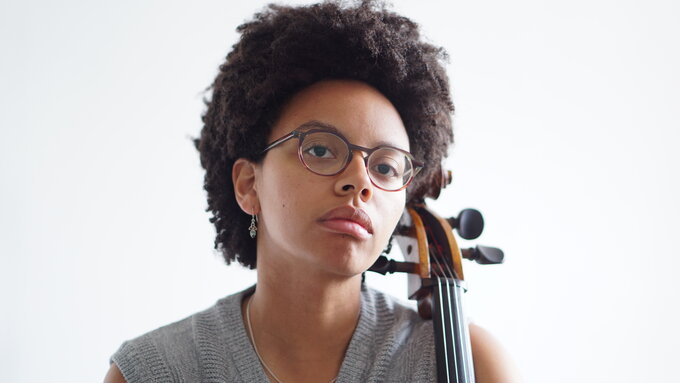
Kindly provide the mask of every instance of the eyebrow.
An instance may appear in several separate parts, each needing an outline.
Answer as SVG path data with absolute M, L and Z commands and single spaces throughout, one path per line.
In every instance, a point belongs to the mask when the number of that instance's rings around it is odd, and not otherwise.
M 296 130 L 305 131 L 310 130 L 314 128 L 322 128 L 333 132 L 343 137 L 345 136 L 335 127 L 331 124 L 316 120 L 313 120 L 306 122 L 299 126 Z M 393 143 L 388 141 L 378 141 L 375 147 L 388 146 L 406 151 L 408 151 Z

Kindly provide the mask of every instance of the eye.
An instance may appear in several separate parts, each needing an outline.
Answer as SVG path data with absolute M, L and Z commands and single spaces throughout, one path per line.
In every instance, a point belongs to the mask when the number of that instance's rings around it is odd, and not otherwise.
M 405 156 L 399 152 L 389 148 L 382 148 L 371 154 L 369 161 L 369 172 L 376 178 L 384 180 L 394 180 L 403 177 L 405 169 L 405 162 L 406 164 Z
M 374 173 L 383 177 L 397 177 L 399 176 L 398 172 L 395 168 L 390 165 L 386 163 L 380 163 L 372 167 Z
M 320 158 L 335 158 L 335 157 L 329 148 L 323 145 L 317 144 L 316 144 L 309 147 L 305 150 L 305 153 L 307 153 L 315 157 Z

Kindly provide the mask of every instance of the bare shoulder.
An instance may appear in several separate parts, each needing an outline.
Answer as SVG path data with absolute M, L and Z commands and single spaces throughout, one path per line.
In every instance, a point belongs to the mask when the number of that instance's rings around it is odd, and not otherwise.
M 479 383 L 519 383 L 522 381 L 516 367 L 507 352 L 502 346 L 499 341 L 483 328 L 474 324 L 469 324 L 470 334 L 476 381 Z
M 127 383 L 124 377 L 119 369 L 115 363 L 112 363 L 104 379 L 104 383 Z

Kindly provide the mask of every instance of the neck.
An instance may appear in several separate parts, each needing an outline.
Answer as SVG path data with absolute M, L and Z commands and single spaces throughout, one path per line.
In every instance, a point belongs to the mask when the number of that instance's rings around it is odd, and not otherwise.
M 337 376 L 346 350 L 358 322 L 361 303 L 361 276 L 339 277 L 316 275 L 310 271 L 298 270 L 271 265 L 263 259 L 258 259 L 258 280 L 255 294 L 243 301 L 244 315 L 246 306 L 250 298 L 250 322 L 260 356 L 265 362 L 283 382 L 330 381 Z

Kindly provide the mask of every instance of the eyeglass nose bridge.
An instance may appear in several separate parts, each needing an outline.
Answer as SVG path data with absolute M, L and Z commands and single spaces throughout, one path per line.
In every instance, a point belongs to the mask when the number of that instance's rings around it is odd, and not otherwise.
M 355 150 L 360 153 L 363 160 L 365 169 L 370 180 L 373 182 L 372 178 L 370 177 L 370 173 L 368 169 L 368 164 L 369 158 L 373 152 L 375 152 L 378 148 L 373 149 L 360 146 L 356 145 L 346 142 L 346 144 L 349 150 L 348 153 L 348 158 L 344 166 L 341 171 L 342 173 L 347 168 L 353 159 Z
M 346 162 L 351 162 L 353 155 L 355 151 L 360 152 L 365 165 L 367 166 L 368 164 L 368 159 L 374 150 L 356 145 L 348 143 L 349 155 L 348 154 L 349 160 Z

